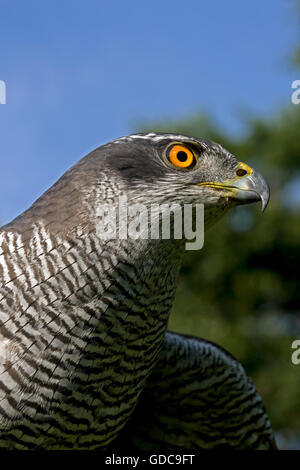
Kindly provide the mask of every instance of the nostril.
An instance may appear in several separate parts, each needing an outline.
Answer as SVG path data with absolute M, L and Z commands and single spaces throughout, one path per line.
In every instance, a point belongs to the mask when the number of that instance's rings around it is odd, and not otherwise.
M 241 177 L 246 175 L 247 173 L 248 172 L 244 169 L 241 168 L 236 171 L 237 176 Z

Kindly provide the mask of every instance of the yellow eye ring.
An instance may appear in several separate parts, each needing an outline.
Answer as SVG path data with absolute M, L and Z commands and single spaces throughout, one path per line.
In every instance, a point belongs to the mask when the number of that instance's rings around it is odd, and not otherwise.
M 168 160 L 175 166 L 179 168 L 188 168 L 192 166 L 195 162 L 195 158 L 194 154 L 190 149 L 183 145 L 177 144 L 175 144 L 168 149 L 167 154 Z

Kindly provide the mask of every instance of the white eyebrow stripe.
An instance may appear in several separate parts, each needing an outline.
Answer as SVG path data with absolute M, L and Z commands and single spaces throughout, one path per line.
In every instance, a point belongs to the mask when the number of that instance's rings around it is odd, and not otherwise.
M 178 134 L 179 135 L 173 134 L 166 134 L 160 135 L 152 132 L 144 135 L 138 134 L 134 134 L 127 136 L 125 136 L 115 140 L 114 143 L 118 143 L 120 141 L 124 141 L 131 142 L 135 140 L 135 139 L 146 140 L 151 140 L 154 142 L 158 142 L 162 140 L 171 139 L 175 140 L 184 141 L 188 139 L 191 140 L 197 140 L 195 139 L 184 135 Z

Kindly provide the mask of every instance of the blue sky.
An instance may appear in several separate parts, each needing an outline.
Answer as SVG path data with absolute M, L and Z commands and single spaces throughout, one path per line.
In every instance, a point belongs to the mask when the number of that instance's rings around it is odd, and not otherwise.
M 244 109 L 266 116 L 280 105 L 290 105 L 291 81 L 300 78 L 289 65 L 287 56 L 299 38 L 293 0 L 218 0 L 203 1 L 197 0 L 108 1 L 94 0 L 27 1 L 0 0 L 0 79 L 7 83 L 7 104 L 0 106 L 0 222 L 7 222 L 24 210 L 70 166 L 92 149 L 111 139 L 135 131 L 139 122 L 179 118 L 205 109 L 220 122 L 221 126 L 233 132 L 239 132 L 239 112 Z

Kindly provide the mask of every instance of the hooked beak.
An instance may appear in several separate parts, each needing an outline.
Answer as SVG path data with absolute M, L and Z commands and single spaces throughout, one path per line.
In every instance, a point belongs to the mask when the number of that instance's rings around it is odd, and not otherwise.
M 244 163 L 240 162 L 236 168 L 236 172 L 237 176 L 231 180 L 228 180 L 221 183 L 211 182 L 200 183 L 199 186 L 206 186 L 225 191 L 229 191 L 232 195 L 229 197 L 241 204 L 246 204 L 259 201 L 262 201 L 262 211 L 264 211 L 269 203 L 270 193 L 269 187 L 262 175 L 254 170 Z M 239 171 L 243 170 L 242 176 L 239 176 Z
M 241 203 L 249 203 L 258 201 L 262 201 L 262 211 L 264 211 L 268 204 L 270 196 L 270 192 L 269 187 L 262 175 L 258 172 L 253 170 L 250 174 L 233 183 L 232 188 L 233 188 L 234 198 Z

